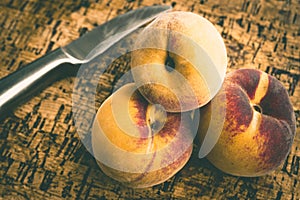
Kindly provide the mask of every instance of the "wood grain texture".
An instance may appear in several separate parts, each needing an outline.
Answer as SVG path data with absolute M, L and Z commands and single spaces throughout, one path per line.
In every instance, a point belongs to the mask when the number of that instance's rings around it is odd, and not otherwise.
M 164 183 L 150 188 L 137 190 L 124 187 L 103 174 L 93 158 L 82 144 L 73 121 L 72 98 L 76 77 L 68 77 L 53 84 L 23 105 L 16 108 L 14 115 L 5 119 L 0 125 L 0 199 L 192 199 L 300 199 L 300 98 L 299 78 L 300 74 L 300 2 L 295 0 L 191 0 L 176 1 L 160 0 L 129 0 L 125 1 L 115 0 L 55 0 L 51 1 L 33 0 L 1 0 L 0 5 L 0 79 L 57 47 L 65 45 L 96 26 L 118 15 L 139 7 L 156 4 L 173 5 L 175 10 L 191 11 L 200 14 L 213 22 L 224 39 L 228 53 L 228 71 L 242 67 L 259 68 L 281 80 L 289 92 L 297 118 L 297 134 L 291 151 L 282 167 L 267 176 L 255 178 L 245 178 L 229 176 L 216 169 L 205 159 L 198 160 L 196 144 L 191 160 L 181 171 Z M 96 64 L 107 68 L 98 81 L 85 82 L 81 84 L 98 84 L 96 104 L 92 109 L 97 109 L 100 105 L 118 86 L 117 80 L 129 69 L 130 55 L 126 54 L 112 61 L 108 59 Z M 85 112 L 84 108 L 76 110 L 87 117 L 93 113 Z M 125 46 L 117 46 L 126 52 Z

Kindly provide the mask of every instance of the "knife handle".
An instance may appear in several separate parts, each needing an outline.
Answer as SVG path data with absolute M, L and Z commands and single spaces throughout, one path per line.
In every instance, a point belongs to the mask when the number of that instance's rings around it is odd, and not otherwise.
M 70 63 L 71 59 L 63 52 L 61 48 L 59 48 L 25 66 L 0 80 L 0 119 L 4 118 L 14 110 L 19 104 L 23 103 L 46 86 L 53 82 L 53 80 L 59 77 L 59 73 L 52 73 L 57 72 L 58 68 L 64 63 Z

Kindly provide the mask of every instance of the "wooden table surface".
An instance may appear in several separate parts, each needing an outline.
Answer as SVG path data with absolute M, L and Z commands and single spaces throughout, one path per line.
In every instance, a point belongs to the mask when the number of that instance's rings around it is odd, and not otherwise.
M 268 175 L 255 178 L 246 178 L 230 176 L 216 169 L 205 159 L 198 159 L 196 147 L 187 165 L 173 177 L 164 183 L 147 189 L 133 189 L 124 187 L 103 174 L 79 138 L 73 119 L 72 108 L 72 97 L 76 76 L 68 77 L 58 81 L 46 88 L 42 92 L 16 108 L 13 115 L 0 122 L 0 199 L 141 199 L 300 199 L 300 136 L 299 129 L 300 89 L 298 81 L 300 72 L 300 2 L 295 0 L 196 0 L 171 1 L 167 0 L 80 0 L 54 0 L 50 1 L 36 0 L 0 0 L 0 78 L 5 76 L 33 61 L 44 54 L 77 38 L 85 32 L 120 14 L 139 7 L 156 4 L 173 5 L 175 10 L 191 11 L 200 14 L 214 23 L 224 39 L 228 53 L 228 71 L 242 67 L 254 67 L 266 71 L 281 80 L 288 90 L 297 116 L 297 134 L 290 153 L 285 162 L 279 169 Z M 112 64 L 104 77 L 97 108 L 110 94 L 119 73 L 124 73 L 128 67 L 128 54 Z

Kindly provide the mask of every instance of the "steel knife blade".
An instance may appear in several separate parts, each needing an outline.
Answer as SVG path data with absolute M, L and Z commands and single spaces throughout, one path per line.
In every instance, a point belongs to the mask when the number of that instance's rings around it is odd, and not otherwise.
M 69 63 L 72 64 L 79 64 L 87 62 L 96 56 L 104 52 L 123 38 L 135 30 L 156 18 L 158 15 L 171 9 L 171 6 L 161 5 L 145 7 L 130 11 L 122 15 L 120 15 L 88 32 L 78 39 L 63 47 L 56 49 L 27 65 L 0 80 L 0 119 L 2 119 L 16 107 L 27 100 L 41 90 L 43 85 L 47 82 L 49 86 L 52 79 L 45 81 L 45 79 L 50 72 L 53 71 L 63 64 Z M 92 50 L 97 47 L 97 52 Z

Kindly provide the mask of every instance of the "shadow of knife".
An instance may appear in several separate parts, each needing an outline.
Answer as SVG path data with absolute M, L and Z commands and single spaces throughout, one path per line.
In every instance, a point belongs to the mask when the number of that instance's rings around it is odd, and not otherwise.
M 158 15 L 171 9 L 171 6 L 150 6 L 137 9 L 116 17 L 109 21 L 101 25 L 64 47 L 60 47 L 40 58 L 16 71 L 0 80 L 0 120 L 5 118 L 13 112 L 14 108 L 23 103 L 52 83 L 67 75 L 75 75 L 78 69 L 78 65 L 88 62 L 97 56 L 103 53 L 123 38 L 142 26 L 156 18 Z M 68 67 L 67 71 L 64 70 Z

